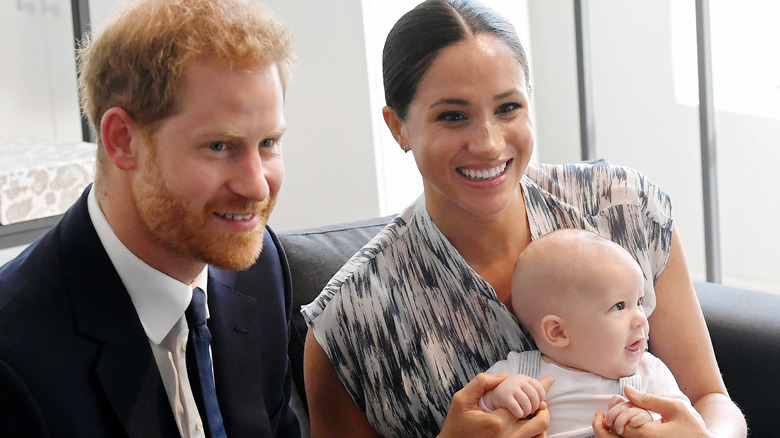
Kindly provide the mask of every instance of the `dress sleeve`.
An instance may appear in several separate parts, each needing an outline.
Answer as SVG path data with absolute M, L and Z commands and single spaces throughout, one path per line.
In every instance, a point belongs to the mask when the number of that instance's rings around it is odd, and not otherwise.
M 645 309 L 648 315 L 652 313 L 656 305 L 654 285 L 666 265 L 670 252 L 673 224 L 671 210 L 671 201 L 668 195 L 642 173 L 630 168 L 619 166 L 600 166 L 599 175 L 594 177 L 594 192 L 598 194 L 595 198 L 598 203 L 592 222 L 598 232 L 616 242 L 628 250 L 634 257 L 642 269 L 645 279 Z
M 529 166 L 524 187 L 532 233 L 536 236 L 561 228 L 581 228 L 594 231 L 626 248 L 638 262 L 643 271 L 645 279 L 645 308 L 649 315 L 655 307 L 654 285 L 665 266 L 669 256 L 673 224 L 670 197 L 642 173 L 630 168 L 602 163 L 581 163 L 561 165 L 536 164 Z

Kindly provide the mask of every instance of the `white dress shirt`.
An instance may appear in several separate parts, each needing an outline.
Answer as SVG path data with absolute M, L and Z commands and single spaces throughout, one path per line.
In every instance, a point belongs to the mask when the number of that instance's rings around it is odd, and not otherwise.
M 151 267 L 132 253 L 118 238 L 107 221 L 100 208 L 93 187 L 88 196 L 88 208 L 90 217 L 100 240 L 129 294 L 147 336 L 181 435 L 195 438 L 206 437 L 188 378 L 185 353 L 188 336 L 188 328 L 184 313 L 191 300 L 193 287 L 200 287 L 207 293 L 207 268 L 203 270 L 192 286 L 185 284 Z M 208 318 L 208 308 L 206 304 L 206 313 Z

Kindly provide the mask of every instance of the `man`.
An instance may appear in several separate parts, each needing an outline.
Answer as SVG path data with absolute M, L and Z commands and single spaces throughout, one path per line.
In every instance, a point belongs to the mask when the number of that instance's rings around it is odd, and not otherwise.
M 292 301 L 288 266 L 279 242 L 266 224 L 283 179 L 280 139 L 285 129 L 282 101 L 292 59 L 289 34 L 258 4 L 249 0 L 144 0 L 129 7 L 81 50 L 79 63 L 82 104 L 97 137 L 98 161 L 95 181 L 53 229 L 0 270 L 0 436 L 225 436 L 298 436 L 301 430 L 289 404 L 291 375 L 287 353 L 288 327 Z M 187 334 L 198 323 L 188 323 L 184 311 L 205 291 L 208 336 Z M 206 339 L 205 354 L 194 359 L 188 339 Z M 206 373 L 187 366 L 188 359 L 205 365 Z M 216 406 L 207 398 L 216 391 Z

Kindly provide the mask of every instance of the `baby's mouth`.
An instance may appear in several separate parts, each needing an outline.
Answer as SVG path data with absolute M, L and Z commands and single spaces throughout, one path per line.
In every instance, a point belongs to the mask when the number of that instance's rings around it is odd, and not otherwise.
M 640 352 L 643 348 L 644 344 L 644 340 L 640 339 L 631 344 L 626 347 L 626 349 L 632 352 Z

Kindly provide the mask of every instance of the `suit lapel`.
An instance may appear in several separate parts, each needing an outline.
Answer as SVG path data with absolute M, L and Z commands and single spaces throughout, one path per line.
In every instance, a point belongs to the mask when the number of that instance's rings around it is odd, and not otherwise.
M 148 341 L 128 294 L 101 243 L 89 218 L 87 207 L 87 189 L 78 202 L 63 219 L 62 232 L 63 263 L 68 274 L 68 286 L 72 297 L 73 309 L 77 330 L 83 335 L 102 343 L 103 347 L 96 362 L 96 375 L 110 404 L 129 436 L 138 437 L 178 436 L 178 431 L 162 381 Z
M 212 333 L 212 351 L 214 358 L 215 384 L 228 435 L 251 431 L 257 436 L 271 436 L 276 434 L 281 413 L 285 412 L 289 397 L 288 389 L 287 357 L 289 302 L 289 276 L 282 261 L 283 255 L 271 232 L 266 232 L 262 251 L 256 263 L 246 271 L 231 272 L 209 267 L 209 302 L 210 318 L 208 323 Z
M 268 423 L 267 413 L 262 396 L 263 392 L 260 363 L 262 359 L 255 356 L 257 352 L 262 350 L 259 344 L 263 341 L 262 327 L 258 318 L 258 304 L 257 299 L 234 290 L 237 273 L 209 267 L 209 293 L 208 300 L 210 316 L 208 324 L 212 334 L 212 353 L 214 357 L 215 384 L 219 402 L 226 428 L 229 434 L 239 425 L 242 430 L 263 431 Z
M 258 322 L 255 317 L 256 313 L 257 300 L 234 289 L 238 273 L 231 271 L 226 271 L 210 267 L 208 288 L 210 292 L 208 300 L 211 318 L 209 326 L 218 321 L 224 319 L 224 327 L 215 328 L 218 332 L 227 327 L 226 334 L 230 333 L 232 337 L 235 333 L 237 342 L 247 341 L 241 335 L 251 335 L 253 330 L 259 329 Z M 227 319 L 220 317 L 227 315 Z

